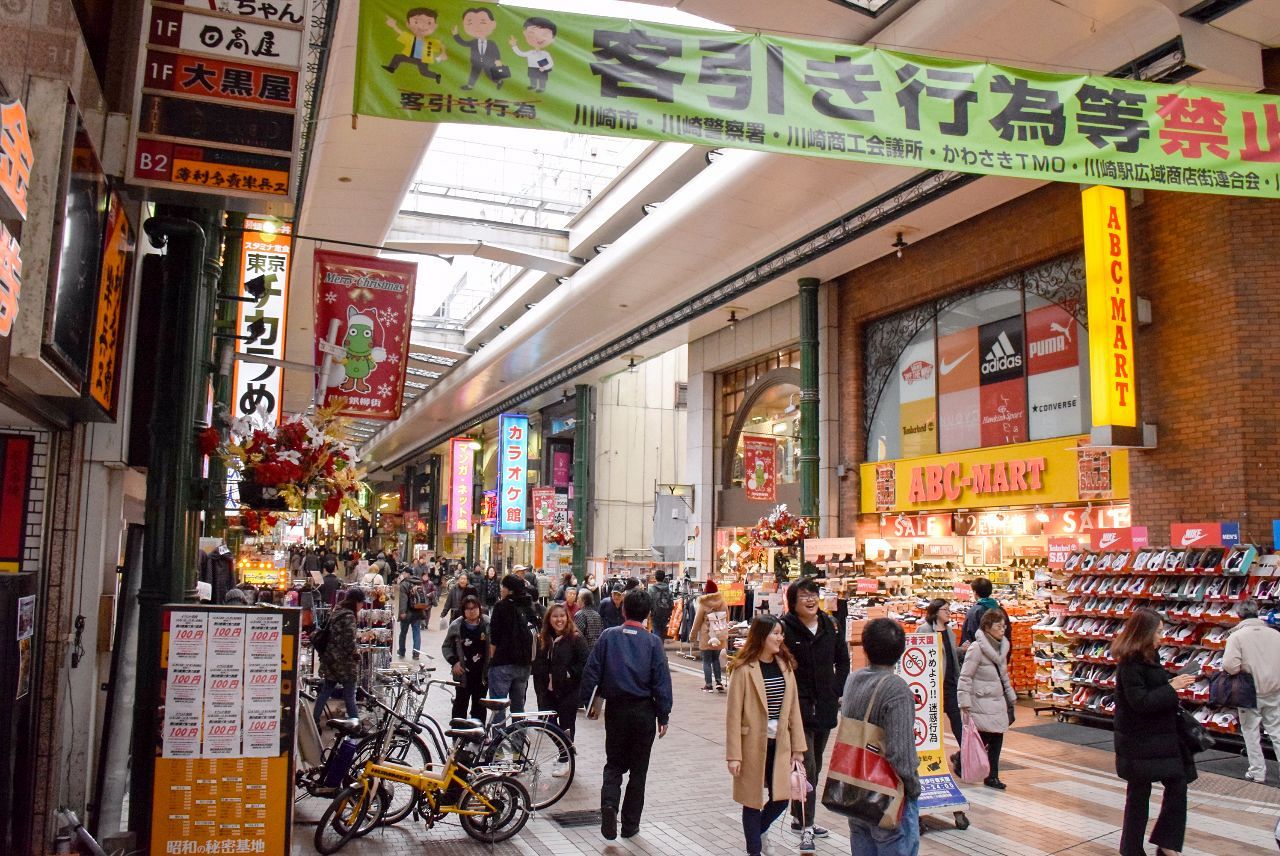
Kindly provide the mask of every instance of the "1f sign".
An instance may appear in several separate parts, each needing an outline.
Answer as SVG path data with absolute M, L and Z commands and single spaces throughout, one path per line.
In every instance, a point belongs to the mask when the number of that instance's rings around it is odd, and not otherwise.
M 1137 411 L 1126 203 L 1124 191 L 1113 187 L 1095 186 L 1082 191 L 1085 260 L 1086 264 L 1093 426 L 1104 428 L 1119 427 L 1137 428 Z

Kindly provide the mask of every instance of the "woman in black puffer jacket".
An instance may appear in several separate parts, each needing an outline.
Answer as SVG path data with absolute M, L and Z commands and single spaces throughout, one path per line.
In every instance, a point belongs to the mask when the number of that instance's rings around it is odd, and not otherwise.
M 1116 773 L 1128 783 L 1120 848 L 1122 856 L 1145 854 L 1143 839 L 1148 817 L 1148 808 L 1153 782 L 1161 782 L 1165 790 L 1160 811 L 1150 839 L 1159 854 L 1176 854 L 1182 850 L 1186 824 L 1188 784 L 1197 778 L 1194 760 L 1178 734 L 1179 701 L 1176 692 L 1192 684 L 1195 676 L 1181 675 L 1172 678 L 1159 662 L 1157 650 L 1162 621 L 1156 612 L 1145 608 L 1136 610 L 1111 648 L 1118 663 L 1115 724 Z
M 491 565 L 487 569 L 479 587 L 482 598 L 482 602 L 486 609 L 491 609 L 501 598 L 501 582 L 495 567 Z

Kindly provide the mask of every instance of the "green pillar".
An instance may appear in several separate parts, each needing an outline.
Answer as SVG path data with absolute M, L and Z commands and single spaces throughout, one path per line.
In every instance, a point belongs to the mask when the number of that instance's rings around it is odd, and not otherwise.
M 816 536 L 819 511 L 818 478 L 819 456 L 819 400 L 818 377 L 819 353 L 818 328 L 818 291 L 820 283 L 817 278 L 806 277 L 799 279 L 800 320 L 800 363 L 801 381 L 800 404 L 801 428 L 801 449 L 799 461 L 800 481 L 800 516 L 810 519 L 811 528 Z
M 165 206 L 142 226 L 154 246 L 166 248 L 164 257 L 148 257 L 147 262 L 163 266 L 163 288 L 159 306 L 150 308 L 162 317 L 154 352 L 141 356 L 156 363 L 154 403 L 149 426 L 152 440 L 147 478 L 146 524 L 139 595 L 137 669 L 132 742 L 129 828 L 136 833 L 140 848 L 149 847 L 159 691 L 162 604 L 186 600 L 196 577 L 196 540 L 199 530 L 197 488 L 199 460 L 194 443 L 194 430 L 207 398 L 210 358 L 209 339 L 212 323 L 213 285 L 217 280 L 220 212 Z
M 591 423 L 592 419 L 591 398 L 591 385 L 579 384 L 575 386 L 575 398 L 577 407 L 574 438 L 573 467 L 573 526 L 574 542 L 572 554 L 572 570 L 578 580 L 585 580 L 588 539 L 590 530 L 588 516 L 590 489 Z
M 239 296 L 242 290 L 242 278 L 241 261 L 245 215 L 238 212 L 229 212 L 226 216 L 225 256 L 218 289 L 220 293 Z M 210 536 L 227 538 L 225 511 L 226 507 L 226 466 L 217 455 L 210 457 L 207 483 L 205 533 Z M 227 375 L 221 374 L 221 365 L 214 369 L 213 380 L 214 410 L 221 409 L 231 417 L 235 416 L 235 402 L 232 403 L 234 367 L 234 360 Z M 215 324 L 223 330 L 234 333 L 240 302 L 218 299 L 215 303 Z M 222 340 L 215 351 L 215 364 L 220 364 L 221 348 L 235 349 L 235 340 Z

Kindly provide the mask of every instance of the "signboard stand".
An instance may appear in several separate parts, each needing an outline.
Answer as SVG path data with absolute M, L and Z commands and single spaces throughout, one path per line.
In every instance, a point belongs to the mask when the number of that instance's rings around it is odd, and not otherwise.
M 918 772 L 921 788 L 918 811 L 921 817 L 952 812 L 959 823 L 969 804 L 948 769 L 943 740 L 942 690 L 945 661 L 940 640 L 936 633 L 906 635 L 906 649 L 895 671 L 908 685 L 916 706 L 915 734 L 919 763 Z

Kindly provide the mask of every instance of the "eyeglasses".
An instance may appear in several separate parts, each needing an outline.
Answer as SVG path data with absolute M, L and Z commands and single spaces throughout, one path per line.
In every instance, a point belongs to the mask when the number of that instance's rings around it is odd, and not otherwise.
M 800 593 L 797 598 L 799 600 L 817 602 L 819 599 L 819 595 L 815 593 Z

